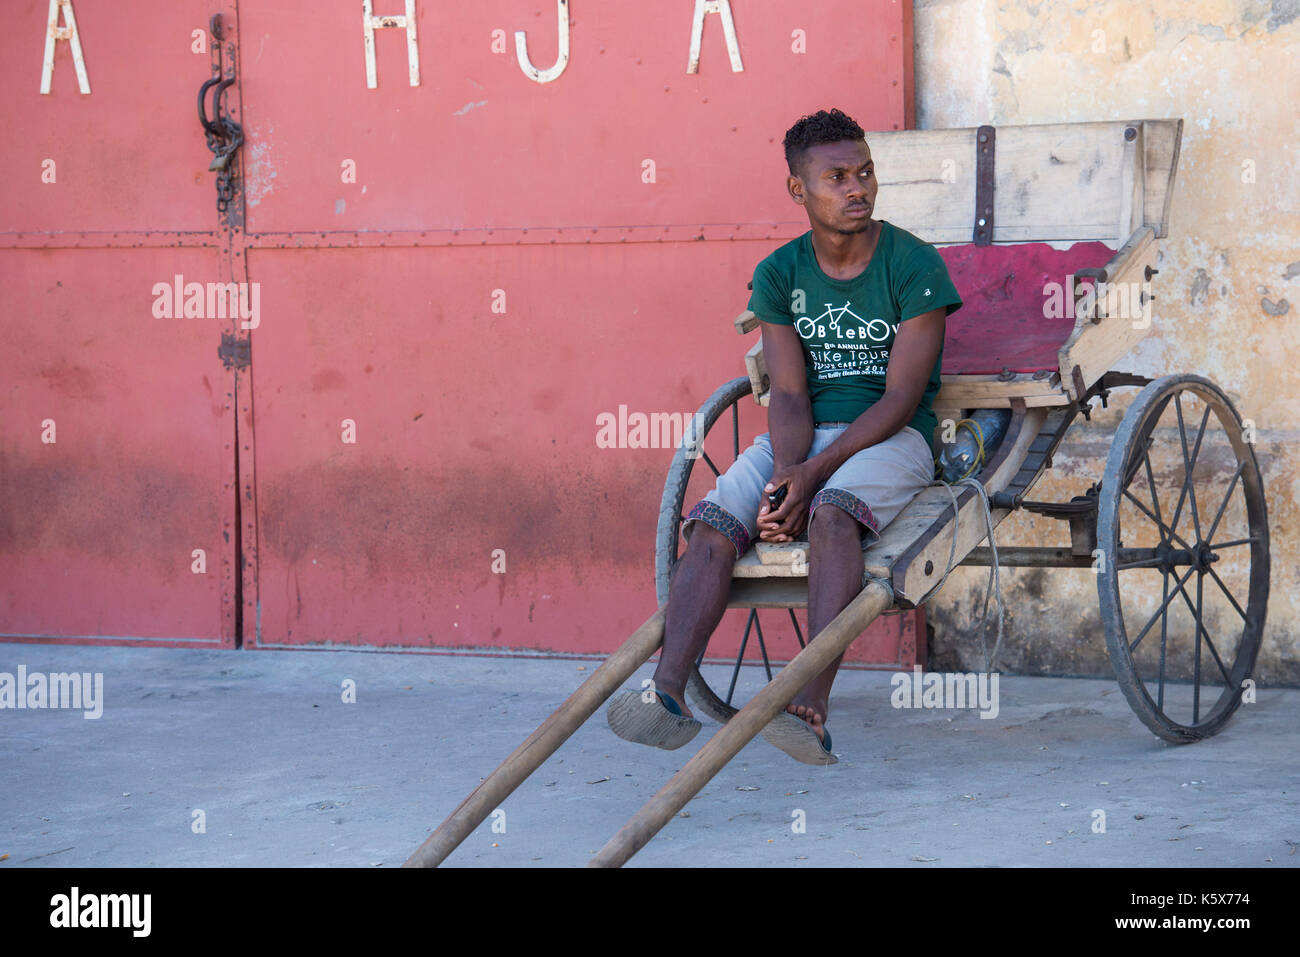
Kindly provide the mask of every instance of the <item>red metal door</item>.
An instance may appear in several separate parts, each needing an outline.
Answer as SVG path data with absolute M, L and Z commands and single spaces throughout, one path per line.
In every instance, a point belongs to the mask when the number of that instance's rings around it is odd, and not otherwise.
M 234 646 L 236 630 L 233 376 L 217 355 L 229 322 L 165 313 L 160 288 L 228 279 L 206 150 L 195 113 L 195 93 L 217 54 L 191 34 L 207 25 L 209 2 L 185 0 L 127 13 L 115 5 L 79 2 L 69 23 L 69 6 L 33 2 L 6 8 L 0 39 L 0 125 L 6 132 L 0 167 L 0 273 L 5 305 L 0 327 L 5 355 L 0 450 L 0 636 L 8 639 Z
M 91 78 L 104 71 L 103 100 L 73 96 L 71 63 L 58 62 L 54 79 L 60 113 L 26 92 L 5 104 L 23 147 L 8 152 L 5 277 L 25 275 L 26 303 L 58 315 L 45 286 L 75 271 L 84 301 L 65 326 L 5 319 L 6 338 L 37 345 L 13 379 L 23 410 L 3 424 L 6 483 L 6 570 L 29 576 L 6 590 L 6 633 L 197 636 L 200 607 L 169 570 L 170 546 L 219 532 L 225 578 L 206 595 L 227 613 L 213 641 L 234 637 L 234 543 L 241 547 L 242 640 L 259 647 L 348 645 L 535 648 L 587 653 L 611 650 L 652 607 L 654 522 L 671 448 L 599 448 L 596 418 L 621 411 L 688 414 L 721 382 L 741 374 L 744 343 L 731 328 L 755 262 L 808 225 L 785 195 L 781 135 L 798 116 L 835 104 L 872 130 L 910 126 L 910 4 L 901 0 L 646 5 L 522 0 L 475 4 L 374 0 L 373 17 L 304 0 L 172 4 L 164 17 L 77 8 Z M 255 328 L 223 327 L 250 345 L 251 364 L 217 361 L 217 323 L 187 319 L 130 325 L 125 262 L 148 278 L 192 271 L 257 287 L 261 311 Z M 58 393 L 48 368 L 95 348 L 94 392 L 64 397 L 110 436 L 74 449 L 79 472 L 54 481 L 57 519 L 39 532 L 15 520 L 49 473 L 49 453 L 30 440 L 31 422 Z M 210 63 L 179 43 L 220 10 L 227 30 L 228 114 L 244 128 L 230 213 L 218 219 L 192 94 Z M 80 175 L 60 206 L 17 184 L 57 145 L 78 158 Z M 25 91 L 31 31 L 43 37 L 43 8 L 3 40 L 9 88 Z M 61 592 L 47 589 L 65 554 L 86 566 Z M 749 407 L 742 426 L 751 434 L 764 429 L 764 415 Z M 112 306 L 97 290 L 120 283 L 123 302 Z M 88 241 L 66 231 L 80 222 L 100 232 Z M 143 476 L 173 491 L 164 503 Z M 125 416 L 129 397 L 150 411 Z M 152 562 L 151 581 L 131 581 Z
M 253 334 L 258 536 L 256 643 L 271 647 L 341 644 L 531 648 L 591 653 L 611 650 L 653 608 L 653 539 L 670 449 L 597 448 L 596 417 L 620 410 L 689 414 L 721 382 L 743 373 L 743 344 L 731 328 L 755 263 L 778 244 L 807 230 L 806 216 L 784 196 L 783 133 L 803 113 L 838 104 L 868 128 L 901 128 L 907 121 L 910 33 L 905 3 L 729 3 L 739 63 L 733 64 L 722 12 L 704 15 L 697 72 L 690 72 L 695 4 L 559 3 L 516 0 L 477 4 L 417 4 L 418 86 L 404 26 L 374 30 L 375 88 L 369 88 L 362 24 L 349 16 L 321 16 L 311 0 L 240 5 L 250 273 L 264 284 L 266 322 Z M 538 83 L 521 64 L 516 31 L 523 31 L 528 62 L 545 70 L 568 56 L 556 78 Z M 397 0 L 376 3 L 376 13 L 402 14 Z M 748 432 L 762 431 L 764 416 L 750 409 Z

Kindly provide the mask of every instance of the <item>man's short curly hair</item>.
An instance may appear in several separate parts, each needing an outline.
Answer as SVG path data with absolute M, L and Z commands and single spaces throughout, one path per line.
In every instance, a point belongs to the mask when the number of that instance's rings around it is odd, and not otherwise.
M 791 175 L 801 177 L 808 148 L 818 145 L 849 140 L 865 141 L 865 132 L 853 119 L 838 109 L 833 108 L 829 111 L 823 110 L 802 117 L 787 132 L 784 139 L 785 158 Z

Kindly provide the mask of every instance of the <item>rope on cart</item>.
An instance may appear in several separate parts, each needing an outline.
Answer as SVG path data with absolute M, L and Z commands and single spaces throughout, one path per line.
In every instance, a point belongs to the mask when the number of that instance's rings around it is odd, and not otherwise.
M 963 418 L 957 422 L 954 431 L 964 428 L 971 434 L 976 444 L 976 454 L 967 468 L 959 478 L 958 481 L 971 477 L 983 467 L 986 461 L 986 456 L 983 427 L 973 418 Z M 936 461 L 936 479 L 940 476 L 942 469 Z
M 954 566 L 956 546 L 959 532 L 959 505 L 953 486 L 958 485 L 967 485 L 975 489 L 980 500 L 985 516 L 988 540 L 992 555 L 989 584 L 984 597 L 981 619 L 980 639 L 985 663 L 986 672 L 991 672 L 1000 650 L 1004 625 L 1004 606 L 1000 590 L 999 572 L 1000 568 L 994 537 L 990 503 L 984 486 L 974 477 L 965 477 L 951 484 L 937 477 L 930 486 L 943 486 L 948 492 L 952 500 L 954 509 L 954 529 L 947 567 L 940 581 L 914 604 L 921 606 L 942 587 Z M 997 600 L 997 635 L 992 656 L 988 653 L 986 639 L 989 601 L 990 595 L 995 593 Z

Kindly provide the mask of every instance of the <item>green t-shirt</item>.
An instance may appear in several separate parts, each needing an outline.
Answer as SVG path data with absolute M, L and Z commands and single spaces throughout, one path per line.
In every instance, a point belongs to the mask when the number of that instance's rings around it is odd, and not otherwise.
M 865 271 L 849 281 L 828 277 L 816 262 L 810 231 L 777 249 L 755 267 L 749 309 L 763 322 L 794 326 L 801 339 L 814 422 L 852 421 L 883 396 L 890 349 L 901 322 L 943 306 L 949 315 L 963 304 L 936 249 L 913 234 L 882 220 L 877 247 Z M 940 385 L 941 349 L 916 412 L 908 424 L 931 443 L 937 422 L 931 405 Z

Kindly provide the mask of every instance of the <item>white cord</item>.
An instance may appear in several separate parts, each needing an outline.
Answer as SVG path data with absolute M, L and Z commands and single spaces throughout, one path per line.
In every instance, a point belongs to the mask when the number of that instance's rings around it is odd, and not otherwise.
M 984 486 L 975 477 L 966 477 L 951 485 L 939 478 L 932 482 L 930 486 L 943 486 L 948 492 L 952 500 L 954 511 L 954 530 L 947 566 L 941 580 L 914 604 L 919 607 L 931 598 L 945 583 L 954 565 L 957 538 L 959 533 L 959 504 L 952 485 L 968 485 L 974 488 L 979 496 L 986 520 L 987 535 L 992 555 L 989 584 L 985 594 L 981 616 L 980 640 L 987 672 L 991 672 L 1000 650 L 1004 626 L 1004 607 L 1001 595 L 999 575 L 1000 566 L 994 537 L 990 503 Z M 988 652 L 986 638 L 989 597 L 996 592 L 997 599 L 997 636 L 992 657 Z

